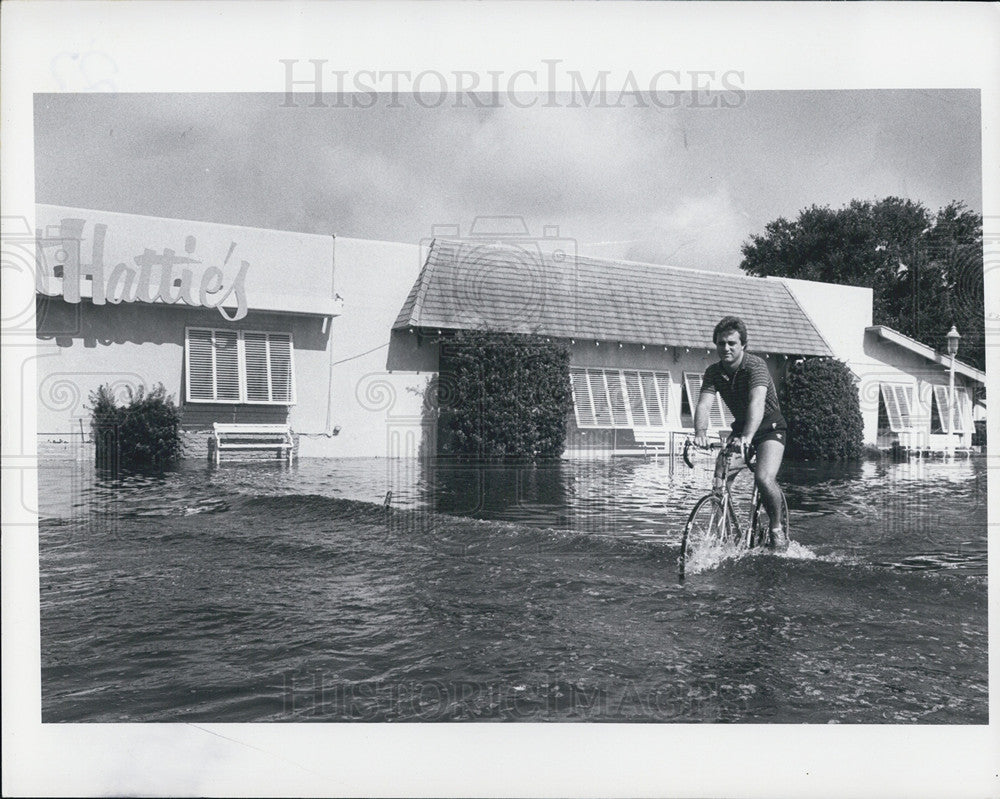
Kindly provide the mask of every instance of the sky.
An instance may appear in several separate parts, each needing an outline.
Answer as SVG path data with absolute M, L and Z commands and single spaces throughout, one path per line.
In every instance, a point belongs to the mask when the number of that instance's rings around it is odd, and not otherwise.
M 583 254 L 730 272 L 738 271 L 742 244 L 777 217 L 793 218 L 811 204 L 839 207 L 854 199 L 874 200 L 891 195 L 917 200 L 933 211 L 955 199 L 982 212 L 980 92 L 957 90 L 751 91 L 734 108 L 649 107 L 475 107 L 469 102 L 426 108 L 408 98 L 393 105 L 386 94 L 374 108 L 319 108 L 282 106 L 283 96 L 274 94 L 48 94 L 35 97 L 36 202 L 131 213 L 411 243 L 430 238 L 436 225 L 457 225 L 464 236 L 477 217 L 520 216 L 531 236 L 552 225 Z

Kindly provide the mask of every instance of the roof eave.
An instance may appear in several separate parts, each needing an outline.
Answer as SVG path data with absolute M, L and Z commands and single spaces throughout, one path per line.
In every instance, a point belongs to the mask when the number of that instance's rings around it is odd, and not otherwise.
M 942 366 L 947 369 L 951 367 L 951 357 L 937 352 L 932 348 L 913 339 L 888 326 L 880 325 L 873 325 L 865 328 L 866 332 L 873 332 L 884 340 L 902 347 Z M 955 371 L 985 385 L 986 379 L 985 373 L 955 358 Z
M 653 341 L 624 336 L 608 335 L 595 338 L 592 332 L 587 331 L 583 332 L 549 329 L 542 327 L 534 327 L 529 330 L 516 329 L 516 326 L 500 322 L 493 324 L 487 322 L 486 327 L 507 332 L 520 332 L 567 340 L 596 341 L 634 346 L 677 348 L 712 351 L 703 341 L 665 340 Z M 411 319 L 405 322 L 397 322 L 393 329 L 462 330 L 481 329 L 484 325 L 483 321 L 472 322 L 438 319 Z M 831 352 L 814 348 L 796 349 L 766 346 L 749 347 L 751 352 L 774 355 L 785 355 L 789 357 L 831 357 Z

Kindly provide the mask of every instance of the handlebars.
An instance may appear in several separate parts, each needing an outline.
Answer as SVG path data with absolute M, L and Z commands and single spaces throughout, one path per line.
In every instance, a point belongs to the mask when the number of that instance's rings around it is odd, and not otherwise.
M 705 451 L 722 450 L 722 454 L 729 455 L 738 454 L 742 455 L 740 448 L 735 446 L 730 442 L 725 445 L 712 443 L 704 447 L 699 447 L 692 439 L 686 439 L 684 444 L 683 453 L 683 459 L 686 465 L 690 468 L 695 468 L 691 458 L 691 449 Z M 745 458 L 745 465 L 752 470 L 755 464 L 755 457 L 756 453 L 755 448 L 750 447 Z
M 700 447 L 692 440 L 689 438 L 685 440 L 683 448 L 683 459 L 685 464 L 690 468 L 694 468 L 694 465 L 691 459 L 691 450 L 707 451 L 721 449 L 722 445 L 721 444 L 710 444 L 705 447 Z

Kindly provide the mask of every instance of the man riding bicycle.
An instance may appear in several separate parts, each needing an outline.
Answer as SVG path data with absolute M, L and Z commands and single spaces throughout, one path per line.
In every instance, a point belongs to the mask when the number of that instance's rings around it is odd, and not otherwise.
M 695 413 L 695 444 L 704 447 L 708 445 L 707 432 L 711 408 L 719 392 L 734 417 L 729 443 L 747 458 L 751 449 L 756 449 L 756 465 L 754 478 L 770 520 L 770 544 L 778 549 L 787 549 L 788 543 L 787 534 L 782 525 L 781 512 L 781 493 L 775 478 L 783 457 L 787 427 L 779 406 L 776 389 L 764 360 L 746 350 L 747 328 L 742 320 L 734 316 L 726 316 L 714 327 L 713 338 L 720 361 L 706 368 Z

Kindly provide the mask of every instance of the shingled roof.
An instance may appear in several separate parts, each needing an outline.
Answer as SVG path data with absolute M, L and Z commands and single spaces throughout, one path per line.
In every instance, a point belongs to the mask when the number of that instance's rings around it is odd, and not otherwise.
M 437 239 L 432 242 L 426 261 L 392 328 L 489 329 L 570 338 L 670 346 L 703 347 L 710 345 L 714 326 L 724 314 L 737 314 L 747 323 L 750 347 L 755 351 L 804 355 L 832 355 L 831 349 L 785 285 L 778 279 L 758 278 L 623 261 L 595 259 L 558 252 L 548 253 L 531 246 Z

